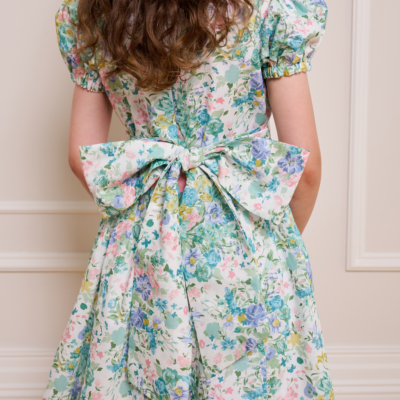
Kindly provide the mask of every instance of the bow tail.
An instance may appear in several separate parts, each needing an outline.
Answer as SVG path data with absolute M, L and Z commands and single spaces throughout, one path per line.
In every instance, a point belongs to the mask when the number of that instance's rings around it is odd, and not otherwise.
M 176 174 L 177 161 L 164 170 L 163 176 L 159 179 L 145 214 L 142 221 L 142 228 L 138 242 L 136 262 L 134 270 L 135 279 L 133 289 L 129 330 L 129 344 L 127 373 L 129 380 L 151 398 L 158 398 L 157 389 L 155 378 L 173 369 L 181 376 L 189 375 L 187 365 L 191 363 L 191 335 L 190 316 L 188 312 L 185 280 L 180 270 L 181 266 L 181 249 L 179 237 L 178 192 L 178 186 Z M 182 361 L 180 365 L 176 365 L 175 359 Z M 175 333 L 179 328 L 179 334 Z
M 238 207 L 235 207 L 234 203 L 234 199 L 220 183 L 216 175 L 206 166 L 203 164 L 200 168 L 207 174 L 219 191 L 223 197 L 226 203 L 229 207 L 231 211 L 234 215 L 237 222 L 240 230 L 242 233 L 247 244 L 247 253 L 250 259 L 253 259 L 253 254 L 255 250 L 253 239 L 252 227 L 248 220 L 245 219 L 243 212 L 239 212 Z M 255 266 L 257 263 L 255 260 Z
M 243 341 L 250 339 L 258 343 L 268 335 L 268 326 L 259 322 L 266 319 L 266 313 L 260 288 L 257 264 L 247 243 L 250 238 L 248 231 L 243 230 L 245 240 L 235 235 L 237 222 L 242 230 L 244 223 L 243 217 L 239 214 L 225 190 L 220 186 L 216 177 L 204 164 L 188 173 L 185 191 L 188 195 L 183 198 L 183 209 L 182 218 L 190 220 L 197 216 L 198 223 L 187 232 L 190 243 L 196 243 L 195 247 L 191 246 L 183 253 L 185 275 L 189 289 L 188 298 L 198 341 L 205 375 L 207 379 L 229 366 L 247 353 L 243 349 Z M 223 235 L 220 239 L 214 237 L 214 232 L 221 228 L 231 230 L 233 237 Z M 229 254 L 220 248 L 221 240 L 227 241 L 226 246 L 232 249 Z M 213 262 L 208 258 L 212 252 L 215 258 L 220 258 L 219 262 Z M 219 220 L 215 225 L 212 220 L 214 214 L 220 214 Z M 212 187 L 216 187 L 222 197 L 214 195 Z M 230 219 L 228 208 L 234 216 L 234 220 Z

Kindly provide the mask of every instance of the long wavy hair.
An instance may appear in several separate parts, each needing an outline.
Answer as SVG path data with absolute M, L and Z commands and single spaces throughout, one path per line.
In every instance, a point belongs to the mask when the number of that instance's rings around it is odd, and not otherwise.
M 238 27 L 235 43 L 241 39 L 254 9 L 251 0 L 80 0 L 78 8 L 79 51 L 94 56 L 96 47 L 101 41 L 101 46 L 112 58 L 113 69 L 107 71 L 107 78 L 123 72 L 133 75 L 136 79 L 138 88 L 160 91 L 170 87 L 183 72 L 193 70 L 201 66 L 205 59 L 219 47 L 227 44 L 228 35 L 233 27 Z M 99 66 L 100 59 L 95 62 Z

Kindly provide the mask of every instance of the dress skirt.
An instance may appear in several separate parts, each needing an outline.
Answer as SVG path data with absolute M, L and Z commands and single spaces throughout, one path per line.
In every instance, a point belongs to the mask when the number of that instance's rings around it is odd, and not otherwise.
M 187 343 L 190 352 L 176 357 L 180 367 L 189 370 L 189 376 L 180 376 L 173 364 L 161 371 L 149 369 L 144 374 L 150 379 L 156 379 L 157 395 L 148 391 L 146 396 L 141 388 L 144 383 L 143 375 L 138 374 L 134 384 L 127 374 L 129 345 L 127 325 L 132 324 L 132 316 L 123 307 L 128 296 L 144 294 L 139 287 L 131 287 L 129 263 L 137 256 L 135 241 L 139 237 L 143 221 L 152 198 L 157 195 L 154 185 L 127 212 L 101 221 L 79 294 L 69 322 L 56 352 L 43 400 L 103 400 L 188 399 L 209 400 L 274 399 L 279 400 L 334 399 L 333 391 L 313 291 L 313 278 L 308 254 L 288 206 L 279 225 L 247 213 L 252 228 L 256 254 L 259 261 L 259 280 L 251 282 L 263 295 L 266 313 L 264 320 L 268 334 L 261 342 L 242 336 L 236 338 L 246 355 L 241 357 L 238 350 L 232 364 L 212 376 L 205 375 L 201 354 L 204 341 L 198 338 L 194 328 L 195 311 L 191 315 L 191 332 L 181 332 L 181 336 Z M 209 253 L 209 264 L 218 264 L 222 270 L 233 265 L 231 272 L 232 278 L 245 253 L 238 226 L 222 195 L 209 184 L 207 193 L 216 205 L 208 217 L 198 223 L 194 217 L 180 232 L 180 242 L 191 241 L 205 253 Z M 221 332 L 210 323 L 207 329 L 215 348 L 212 353 L 216 364 L 222 356 L 221 350 L 233 345 L 227 334 L 221 344 Z M 235 301 L 229 290 L 221 288 L 221 295 L 233 310 L 225 319 L 224 330 L 229 333 L 234 327 L 235 309 Z M 174 271 L 166 267 L 165 259 L 154 260 L 154 273 L 150 278 L 162 279 L 166 275 L 182 274 L 182 270 Z M 190 179 L 185 194 L 179 193 L 179 212 L 180 222 L 184 221 L 190 211 Z M 170 304 L 158 298 L 153 299 L 155 308 L 161 312 L 169 307 L 177 307 L 172 291 L 169 296 Z M 161 318 L 153 315 L 143 322 L 156 329 L 163 329 Z M 193 251 L 188 262 L 196 263 L 197 254 Z M 188 293 L 198 297 L 194 285 Z M 168 327 L 174 328 L 175 321 L 172 316 Z

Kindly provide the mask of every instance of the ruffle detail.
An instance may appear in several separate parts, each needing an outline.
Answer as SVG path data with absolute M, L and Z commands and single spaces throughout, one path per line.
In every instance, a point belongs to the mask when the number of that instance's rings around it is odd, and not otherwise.
M 55 21 L 58 44 L 60 52 L 64 62 L 68 68 L 72 81 L 87 90 L 95 92 L 104 92 L 105 90 L 98 69 L 94 67 L 96 63 L 98 55 L 96 50 L 93 59 L 85 55 L 79 54 L 78 50 L 79 46 L 77 39 L 76 23 L 78 22 L 78 1 L 65 0 L 55 15 Z
M 311 64 L 311 60 L 308 58 L 303 61 L 301 61 L 295 64 L 290 64 L 286 62 L 286 60 L 279 65 L 263 64 L 262 69 L 263 76 L 266 80 L 266 78 L 279 78 L 285 76 L 290 76 L 300 72 L 306 72 L 311 70 L 312 68 Z
M 263 78 L 277 78 L 311 70 L 311 60 L 320 44 L 325 32 L 328 12 L 326 4 L 323 0 L 301 0 L 290 2 L 279 0 L 262 0 L 260 12 L 261 18 L 259 22 L 260 47 L 259 47 Z
M 101 93 L 99 92 L 105 92 L 105 89 L 100 78 L 101 77 L 93 78 L 91 77 L 89 73 L 84 76 L 79 77 L 75 77 L 72 72 L 71 74 L 71 78 L 73 82 L 77 84 L 81 87 L 89 91 Z

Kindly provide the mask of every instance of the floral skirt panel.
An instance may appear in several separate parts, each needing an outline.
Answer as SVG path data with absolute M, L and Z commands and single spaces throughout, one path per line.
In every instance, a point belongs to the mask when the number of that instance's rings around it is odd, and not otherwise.
M 313 283 L 309 257 L 288 205 L 301 173 L 307 154 L 300 149 L 250 134 L 241 144 L 236 139 L 210 156 L 184 153 L 178 161 L 167 155 L 169 144 L 152 143 L 152 152 L 141 150 L 137 141 L 134 155 L 122 144 L 88 146 L 80 155 L 87 167 L 106 172 L 85 176 L 98 187 L 89 186 L 106 217 L 101 221 L 76 303 L 54 358 L 43 400 L 157 400 L 309 399 L 334 400 L 334 395 L 313 290 Z M 179 195 L 177 179 L 181 167 L 187 172 L 187 181 L 184 193 Z M 261 212 L 272 198 L 276 207 L 268 220 Z M 155 157 L 144 171 L 146 161 L 135 156 Z M 130 155 L 125 165 L 121 153 Z M 122 161 L 112 165 L 109 159 Z M 256 172 L 247 175 L 246 168 Z M 115 209 L 124 208 L 122 212 L 114 213 Z M 264 199 L 256 193 L 265 193 Z M 136 161 L 141 168 L 132 166 Z

